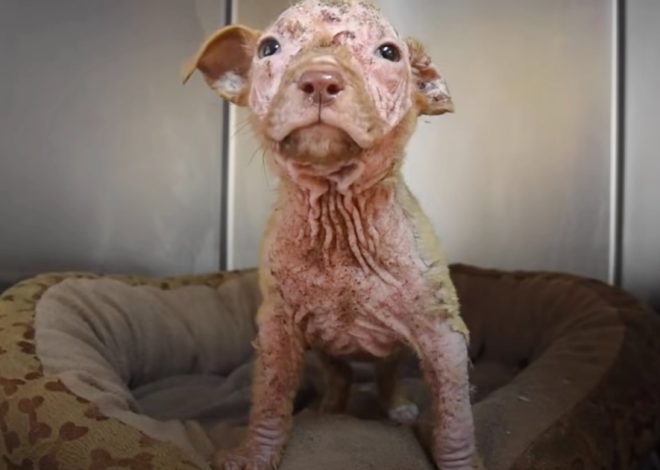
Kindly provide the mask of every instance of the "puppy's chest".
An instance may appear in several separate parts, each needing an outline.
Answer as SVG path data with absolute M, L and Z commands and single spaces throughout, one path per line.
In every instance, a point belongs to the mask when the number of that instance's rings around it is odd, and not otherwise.
M 402 330 L 402 317 L 413 314 L 422 306 L 425 296 L 432 295 L 424 280 L 412 230 L 401 211 L 392 208 L 365 216 L 359 213 L 350 218 L 348 211 L 344 212 L 345 217 L 329 218 L 324 223 L 322 212 L 316 226 L 313 219 L 289 214 L 281 219 L 294 223 L 280 224 L 267 248 L 270 273 L 287 310 L 302 330 L 309 344 L 337 355 L 353 355 L 365 352 L 372 356 L 382 357 L 391 353 L 407 332 Z

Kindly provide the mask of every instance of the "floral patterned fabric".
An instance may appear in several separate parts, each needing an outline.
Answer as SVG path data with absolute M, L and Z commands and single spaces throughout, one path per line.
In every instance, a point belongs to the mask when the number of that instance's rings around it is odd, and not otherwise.
M 43 376 L 41 365 L 35 355 L 34 332 L 33 324 L 36 304 L 47 289 L 68 278 L 95 278 L 99 276 L 84 274 L 45 274 L 20 283 L 4 293 L 0 299 L 0 467 L 10 470 L 69 470 L 86 469 L 101 470 L 119 468 L 138 470 L 165 469 L 196 470 L 200 468 L 188 459 L 186 454 L 174 445 L 157 441 L 117 421 L 103 417 L 95 405 L 73 395 L 59 380 Z M 227 273 L 208 276 L 196 276 L 158 280 L 135 277 L 114 277 L 131 285 L 150 285 L 166 289 L 195 284 L 217 286 L 238 274 Z

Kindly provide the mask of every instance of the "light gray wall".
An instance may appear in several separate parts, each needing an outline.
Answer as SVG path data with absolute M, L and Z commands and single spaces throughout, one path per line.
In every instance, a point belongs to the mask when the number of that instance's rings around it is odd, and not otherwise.
M 609 258 L 612 64 L 613 2 L 598 0 L 446 0 L 441 2 L 430 0 L 380 0 L 384 11 L 403 34 L 417 36 L 427 44 L 436 63 L 448 80 L 458 110 L 454 115 L 423 119 L 409 149 L 405 173 L 411 187 L 434 222 L 450 260 L 504 268 L 561 270 L 607 279 Z M 231 179 L 233 185 L 230 224 L 230 265 L 237 267 L 251 266 L 257 263 L 258 246 L 276 183 L 267 173 L 253 138 L 244 124 L 246 115 L 241 109 L 235 113 Z M 289 1 L 240 0 L 237 4 L 237 21 L 260 27 L 266 25 Z
M 47 270 L 86 270 L 170 274 L 213 270 L 218 268 L 221 132 L 221 106 L 198 79 L 185 88 L 180 83 L 181 64 L 195 51 L 204 37 L 223 23 L 224 2 L 217 0 L 182 1 L 178 0 L 7 0 L 0 2 L 0 181 L 0 282 Z
M 0 216 L 0 284 L 43 270 L 80 269 L 170 274 L 218 269 L 220 239 L 221 153 L 222 118 L 219 103 L 197 76 L 184 88 L 178 82 L 179 67 L 205 37 L 224 22 L 221 0 L 178 1 L 174 0 L 68 0 L 64 2 L 8 0 L 0 3 Z M 381 0 L 386 12 L 404 33 L 422 38 L 448 79 L 457 105 L 456 115 L 425 119 L 412 143 L 405 171 L 410 184 L 433 219 L 451 259 L 508 268 L 558 269 L 607 278 L 609 205 L 612 4 L 609 0 L 559 1 L 416 0 L 403 5 L 395 0 Z M 655 48 L 660 41 L 660 3 L 654 0 L 628 2 L 624 263 L 624 285 L 643 298 L 660 303 L 660 165 L 657 125 L 660 120 L 660 59 Z M 254 266 L 264 223 L 277 182 L 268 175 L 241 111 L 233 109 L 230 170 L 229 266 Z M 238 21 L 265 27 L 290 1 L 234 0 Z
M 660 54 L 658 50 L 660 43 L 660 3 L 656 0 L 637 0 L 627 2 L 627 37 L 626 110 L 625 189 L 623 273 L 623 285 L 645 300 L 651 301 L 660 310 Z

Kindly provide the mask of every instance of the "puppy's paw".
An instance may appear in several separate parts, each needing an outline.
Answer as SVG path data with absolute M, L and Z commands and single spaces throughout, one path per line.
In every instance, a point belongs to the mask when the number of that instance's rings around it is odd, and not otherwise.
M 214 470 L 273 470 L 277 468 L 276 462 L 254 453 L 244 448 L 241 448 L 228 453 L 224 452 L 215 456 L 213 467 Z
M 388 410 L 388 415 L 391 420 L 397 423 L 404 425 L 410 425 L 414 424 L 417 419 L 419 415 L 419 410 L 416 404 L 411 402 L 404 402 L 406 403 L 401 403 L 394 406 Z

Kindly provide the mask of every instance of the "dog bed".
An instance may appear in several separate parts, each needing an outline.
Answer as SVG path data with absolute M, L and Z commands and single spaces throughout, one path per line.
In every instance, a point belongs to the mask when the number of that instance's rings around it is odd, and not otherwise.
M 74 274 L 42 275 L 14 286 L 0 298 L 0 467 L 12 470 L 206 469 L 214 449 L 229 449 L 240 441 L 249 407 L 250 374 L 255 311 L 260 302 L 255 271 L 159 280 Z M 660 433 L 660 319 L 624 292 L 596 281 L 561 274 L 497 272 L 457 265 L 451 268 L 471 334 L 472 380 L 476 388 L 474 407 L 478 444 L 488 469 L 630 469 L 652 448 Z M 318 387 L 313 358 L 308 358 L 307 378 L 297 401 L 296 423 L 281 470 L 432 469 L 422 446 L 427 425 L 423 414 L 416 430 L 388 423 L 378 408 L 369 371 L 358 364 L 348 415 L 319 415 L 312 410 Z M 428 394 L 412 358 L 404 371 L 404 386 L 423 411 L 428 408 Z

